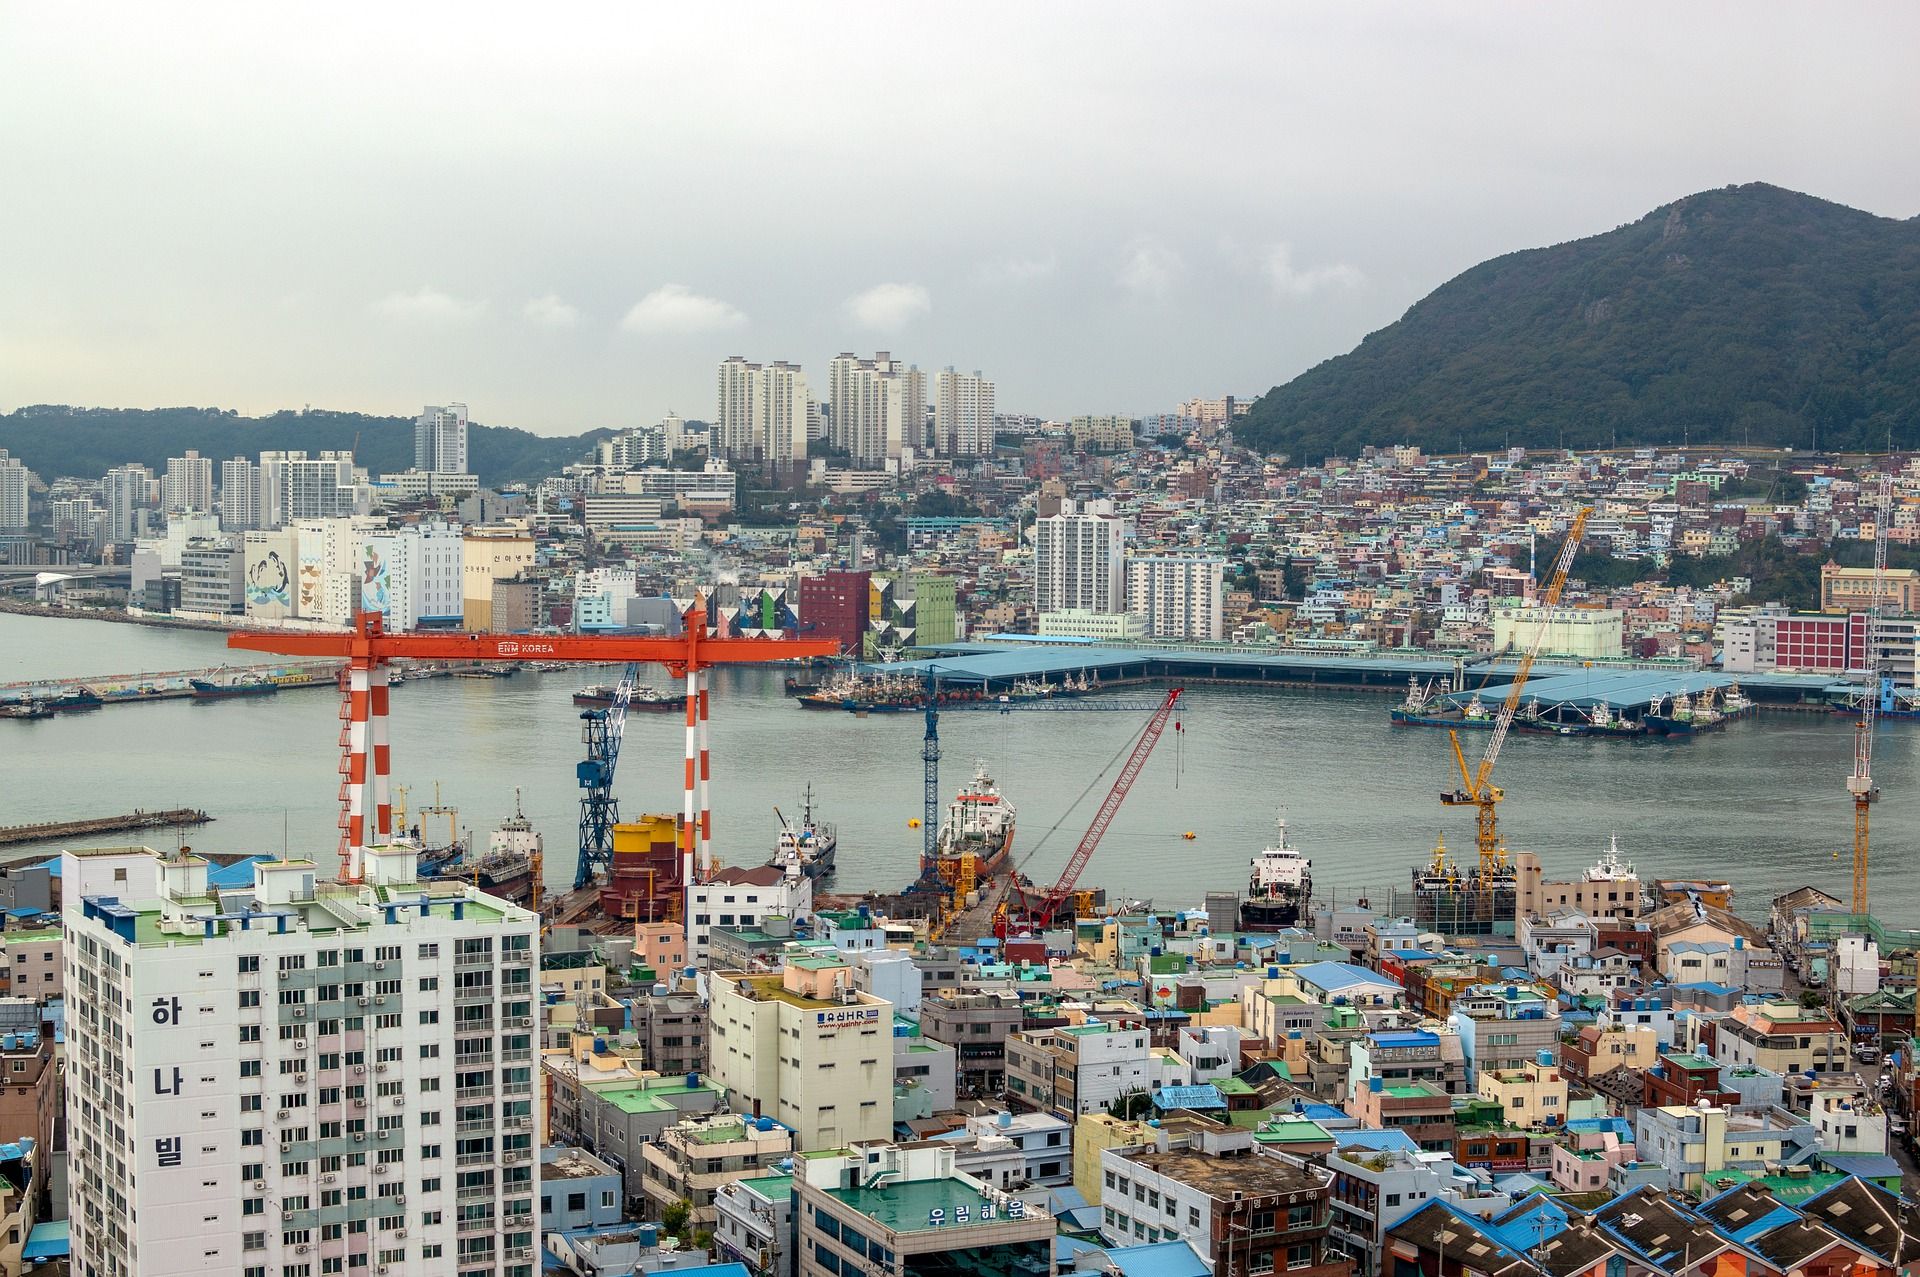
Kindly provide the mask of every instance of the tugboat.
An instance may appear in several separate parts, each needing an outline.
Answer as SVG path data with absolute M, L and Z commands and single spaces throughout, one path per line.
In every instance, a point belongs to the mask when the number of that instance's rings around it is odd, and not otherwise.
M 790 865 L 796 866 L 799 873 L 811 879 L 824 880 L 834 873 L 838 837 L 833 825 L 814 820 L 811 788 L 809 784 L 804 792 L 802 816 L 798 828 L 790 826 L 778 808 L 773 809 L 781 824 L 774 857 L 767 863 L 784 869 Z
M 937 839 L 937 856 L 943 860 L 967 854 L 976 857 L 976 878 L 996 876 L 1008 862 L 1015 829 L 1015 809 L 1002 796 L 983 759 L 977 760 L 974 777 L 949 806 Z
M 1248 896 L 1239 907 L 1240 930 L 1251 932 L 1273 932 L 1297 926 L 1307 917 L 1311 901 L 1311 863 L 1288 842 L 1286 817 L 1283 809 L 1277 820 L 1278 838 L 1252 860 Z

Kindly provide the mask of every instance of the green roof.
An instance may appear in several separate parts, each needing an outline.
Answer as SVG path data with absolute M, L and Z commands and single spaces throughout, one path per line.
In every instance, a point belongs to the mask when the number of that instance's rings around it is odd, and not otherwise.
M 1002 1218 L 980 1219 L 981 1208 L 990 1203 L 975 1186 L 959 1179 L 932 1179 L 886 1183 L 870 1188 L 838 1189 L 828 1190 L 828 1194 L 897 1234 L 1003 1223 Z M 945 1223 L 936 1226 L 929 1222 L 929 1213 L 936 1209 L 944 1212 Z M 968 1220 L 966 1224 L 957 1223 L 957 1211 L 962 1208 L 967 1210 Z
M 40 942 L 63 939 L 63 932 L 56 927 L 31 931 L 17 931 L 0 934 L 0 944 Z
M 1330 1140 L 1329 1132 L 1317 1122 L 1303 1118 L 1283 1118 L 1271 1122 L 1255 1131 L 1254 1140 L 1263 1143 L 1304 1143 Z
M 651 1085 L 642 1080 L 627 1084 L 591 1088 L 594 1093 L 627 1114 L 680 1111 L 667 1097 L 686 1096 L 697 1093 L 721 1094 L 720 1088 L 704 1083 L 690 1087 L 683 1080 L 667 1085 Z
M 759 1176 L 741 1179 L 737 1182 L 744 1187 L 750 1188 L 761 1196 L 773 1202 L 784 1202 L 790 1200 L 794 1179 L 791 1174 Z
M 1395 1098 L 1428 1098 L 1442 1093 L 1435 1088 L 1426 1084 L 1390 1086 L 1383 1089 L 1386 1094 Z

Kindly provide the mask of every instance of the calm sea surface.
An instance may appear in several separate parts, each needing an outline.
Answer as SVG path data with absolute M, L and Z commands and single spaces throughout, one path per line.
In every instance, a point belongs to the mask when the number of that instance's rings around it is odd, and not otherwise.
M 1441 809 L 1437 792 L 1456 782 L 1444 732 L 1389 727 L 1384 698 L 1306 692 L 1194 689 L 1180 735 L 1167 734 L 1107 836 L 1087 877 L 1114 892 L 1170 905 L 1198 904 L 1204 890 L 1243 887 L 1249 858 L 1267 840 L 1277 808 L 1287 807 L 1295 843 L 1313 860 L 1316 886 L 1344 897 L 1405 880 L 1441 834 L 1456 853 L 1472 851 L 1471 811 Z M 1588 866 L 1613 833 L 1644 876 L 1728 877 L 1741 913 L 1763 918 L 1771 896 L 1808 882 L 1845 896 L 1852 816 L 1843 781 L 1851 765 L 1851 726 L 1839 716 L 1765 715 L 1686 743 L 1511 737 L 1499 765 L 1503 827 L 1513 848 L 1538 851 L 1551 874 Z M 187 837 L 209 851 L 333 854 L 338 700 L 324 689 L 212 704 L 172 701 L 33 722 L 0 721 L 0 825 L 103 815 L 137 808 L 202 807 L 218 818 Z M 772 849 L 777 804 L 792 818 L 810 781 L 822 816 L 840 826 L 839 889 L 898 888 L 914 871 L 921 795 L 920 718 L 804 712 L 783 695 L 776 670 L 718 671 L 712 724 L 716 853 L 727 863 L 760 863 Z M 479 840 L 513 809 L 515 788 L 547 843 L 550 883 L 570 884 L 578 815 L 579 721 L 569 693 L 607 673 L 591 670 L 488 680 L 421 680 L 394 691 L 393 769 L 415 809 L 440 795 Z M 1145 715 L 1032 712 L 946 714 L 942 792 L 947 795 L 985 758 L 1020 813 L 1016 852 L 1036 879 L 1050 880 L 1073 849 L 1117 762 Z M 0 615 L 0 680 L 184 669 L 257 656 L 226 651 L 221 636 L 98 622 Z M 1886 795 L 1875 812 L 1874 910 L 1890 925 L 1920 926 L 1913 819 L 1920 810 L 1920 721 L 1885 726 L 1874 771 Z M 633 714 L 616 789 L 626 813 L 679 809 L 681 730 L 675 714 Z

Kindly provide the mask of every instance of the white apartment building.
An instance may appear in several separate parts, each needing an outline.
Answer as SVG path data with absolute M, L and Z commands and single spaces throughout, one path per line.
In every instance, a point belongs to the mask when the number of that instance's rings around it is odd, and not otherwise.
M 221 462 L 219 502 L 220 524 L 223 531 L 246 531 L 261 528 L 261 467 L 242 456 Z
M 1225 560 L 1210 557 L 1156 556 L 1130 559 L 1127 564 L 1128 610 L 1144 618 L 1148 637 L 1162 639 L 1218 641 L 1224 638 L 1223 585 Z
M 108 470 L 101 480 L 102 498 L 107 510 L 107 529 L 110 540 L 117 542 L 133 540 L 145 532 L 145 511 L 151 504 L 150 492 L 154 479 L 146 466 L 129 464 Z
M 811 400 L 807 378 L 800 367 L 780 360 L 764 366 L 735 355 L 719 364 L 717 409 L 712 428 L 711 449 L 715 456 L 764 462 L 793 463 L 804 461 L 807 454 L 808 428 Z
M 414 469 L 421 472 L 463 475 L 468 473 L 468 439 L 469 427 L 467 406 L 461 402 L 442 406 L 425 406 L 415 425 L 415 448 Z
M 62 855 L 68 982 L 73 994 L 66 1044 L 72 1270 L 79 1277 L 171 1277 L 175 1274 L 447 1274 L 451 1277 L 532 1277 L 538 1268 L 532 1062 L 536 1025 L 537 918 L 459 882 L 417 881 L 412 847 L 370 848 L 364 886 L 327 882 L 311 860 L 262 861 L 249 888 L 213 891 L 204 858 L 135 847 L 74 850 Z
M 772 864 L 750 867 L 727 866 L 717 870 L 709 881 L 688 886 L 692 963 L 704 969 L 708 964 L 709 940 L 713 927 L 755 927 L 770 914 L 793 919 L 813 912 L 813 880 L 800 873 L 797 866 L 791 874 Z
M 214 496 L 212 460 L 200 456 L 196 451 L 188 450 L 184 457 L 167 459 L 165 474 L 161 481 L 163 512 L 192 511 L 210 512 L 214 510 Z
M 1035 521 L 1034 606 L 1039 613 L 1076 609 L 1092 612 L 1115 613 L 1125 611 L 1124 526 L 1110 500 L 1062 501 L 1059 513 Z
M 628 494 L 674 500 L 682 504 L 734 506 L 737 494 L 737 477 L 725 460 L 715 458 L 707 461 L 700 471 L 689 471 L 650 467 L 633 470 L 618 476 L 619 490 Z
M 934 376 L 934 413 L 935 447 L 943 455 L 960 457 L 989 455 L 993 452 L 995 384 L 977 370 L 970 374 L 960 373 L 949 367 Z
M 280 451 L 259 453 L 260 486 L 259 527 L 276 528 L 298 520 L 347 516 L 355 512 L 356 496 L 351 451 L 324 451 L 311 458 L 303 451 Z
M 49 502 L 48 528 L 51 537 L 57 541 L 88 541 L 97 543 L 105 526 L 104 512 L 90 497 L 55 498 Z M 4 489 L 7 479 L 4 470 L 0 470 L 0 489 Z M 0 506 L 6 505 L 6 494 L 0 490 Z M 10 526 L 0 516 L 0 527 Z
M 360 611 L 383 613 L 388 631 L 402 632 L 433 625 L 458 627 L 463 617 L 462 587 L 463 533 L 459 527 L 443 524 L 419 524 L 362 535 L 359 549 Z
M 10 457 L 5 449 L 0 448 L 0 530 L 18 530 L 28 527 L 28 478 L 25 466 L 19 459 Z
M 643 465 L 664 463 L 671 459 L 666 422 L 654 425 L 631 427 L 612 437 L 601 442 L 598 447 L 599 464 L 608 470 L 623 471 Z
M 893 1125 L 892 1004 L 854 988 L 852 967 L 836 956 L 795 957 L 778 973 L 715 972 L 711 977 L 709 1054 L 712 1080 L 726 1088 L 729 1101 L 741 1111 L 771 1117 L 793 1129 L 798 1150 L 841 1148 L 857 1141 L 888 1139 Z
M 900 463 L 905 449 L 920 450 L 923 446 L 926 399 L 925 375 L 916 367 L 907 366 L 883 350 L 870 359 L 862 359 L 846 351 L 835 357 L 828 366 L 831 410 L 830 437 L 834 445 L 847 449 L 857 464 L 876 467 Z

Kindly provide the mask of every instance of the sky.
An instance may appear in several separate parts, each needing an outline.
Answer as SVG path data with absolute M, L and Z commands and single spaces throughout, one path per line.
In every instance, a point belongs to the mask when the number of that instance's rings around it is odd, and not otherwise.
M 1686 193 L 1762 180 L 1896 218 L 1920 214 L 1920 94 L 1911 78 L 1920 7 L 1894 4 L 1102 3 L 555 5 L 292 3 L 29 4 L 0 2 L 0 411 L 42 401 L 104 406 L 215 405 L 252 413 L 302 405 L 398 414 L 461 399 L 477 421 L 556 434 L 713 414 L 716 362 L 731 354 L 801 363 L 820 397 L 832 355 L 885 349 L 924 368 L 980 369 L 996 381 L 999 410 L 1047 415 L 1167 412 L 1189 396 L 1253 395 L 1353 346 L 1441 283 L 1489 256 L 1608 231 Z

